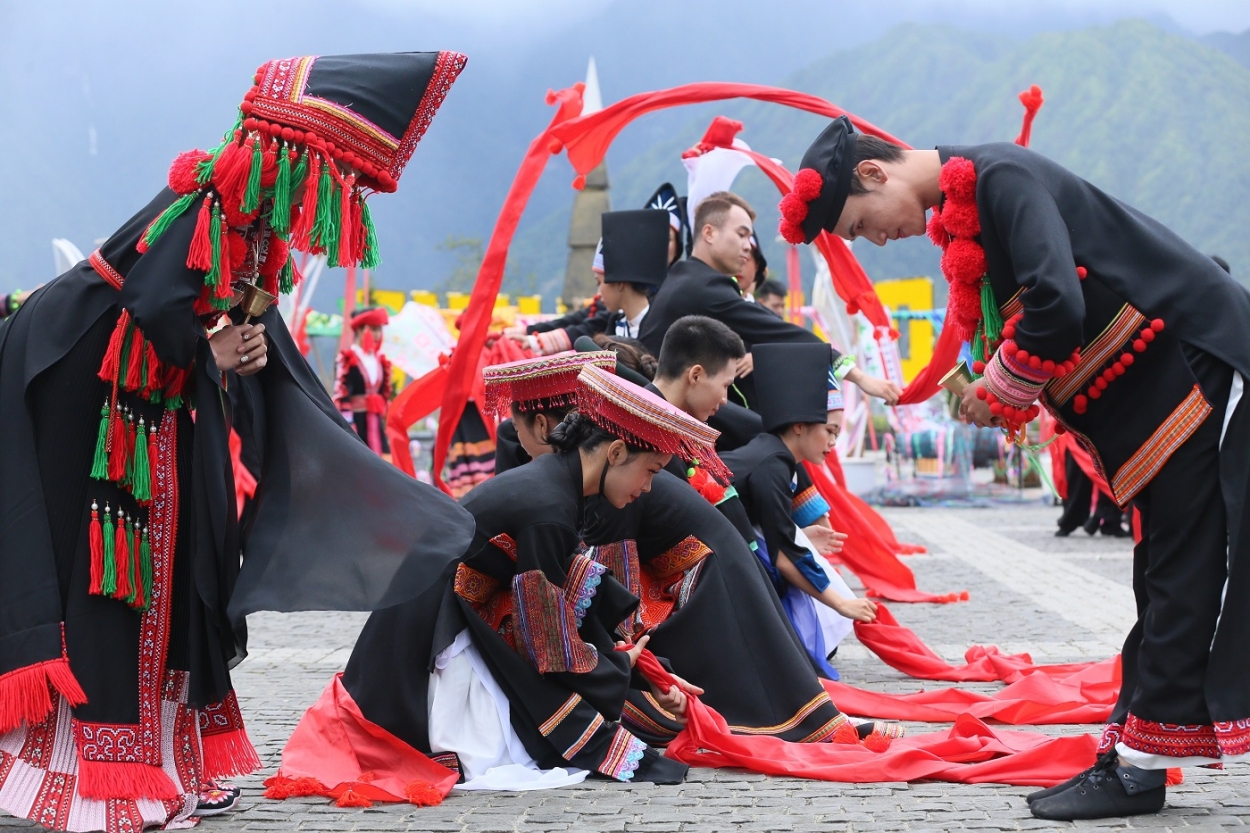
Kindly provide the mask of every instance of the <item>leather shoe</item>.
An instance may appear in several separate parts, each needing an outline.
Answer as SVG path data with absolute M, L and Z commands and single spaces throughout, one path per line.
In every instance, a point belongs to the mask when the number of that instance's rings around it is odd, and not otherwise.
M 1080 819 L 1097 819 L 1156 813 L 1164 807 L 1166 788 L 1166 770 L 1145 770 L 1119 762 L 1117 754 L 1112 750 L 1104 754 L 1088 773 L 1084 773 L 1070 786 L 1049 796 L 1034 800 L 1030 805 L 1033 816 L 1047 820 L 1068 821 Z

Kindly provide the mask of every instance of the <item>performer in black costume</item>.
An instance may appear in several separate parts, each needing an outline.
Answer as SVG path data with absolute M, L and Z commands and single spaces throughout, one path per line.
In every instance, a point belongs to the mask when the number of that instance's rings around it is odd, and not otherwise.
M 558 450 L 494 478 L 471 492 L 462 503 L 478 523 L 474 539 L 458 566 L 444 575 L 444 586 L 422 598 L 373 615 L 363 630 L 340 682 L 337 678 L 289 740 L 277 786 L 285 789 L 301 778 L 325 779 L 323 773 L 293 766 L 292 760 L 317 761 L 317 748 L 350 746 L 358 733 L 363 743 L 379 727 L 415 749 L 435 757 L 484 743 L 482 736 L 463 737 L 461 748 L 432 748 L 431 737 L 458 729 L 429 724 L 431 673 L 469 641 L 484 663 L 477 675 L 504 692 L 509 706 L 507 724 L 492 729 L 518 737 L 533 766 L 545 769 L 569 766 L 624 781 L 681 782 L 687 768 L 646 745 L 619 723 L 631 680 L 632 654 L 613 648 L 626 646 L 615 631 L 636 609 L 640 601 L 579 549 L 588 500 L 598 498 L 619 509 L 643 495 L 672 452 L 715 459 L 713 432 L 650 394 L 590 364 L 579 375 L 578 406 L 547 438 Z M 360 716 L 342 721 L 334 736 L 316 729 L 330 700 L 350 699 Z M 684 694 L 651 692 L 662 708 L 679 717 L 684 709 Z M 462 776 L 472 781 L 487 773 L 462 767 Z
M 733 277 L 752 255 L 750 240 L 755 215 L 741 198 L 727 192 L 719 192 L 706 197 L 696 209 L 693 250 L 690 257 L 673 265 L 655 298 L 644 321 L 639 338 L 653 354 L 659 355 L 665 331 L 678 319 L 687 315 L 704 315 L 726 323 L 743 341 L 749 353 L 755 344 L 776 343 L 824 344 L 814 333 L 783 320 L 754 303 L 745 303 Z M 901 392 L 896 385 L 864 374 L 850 357 L 833 353 L 836 374 L 858 385 L 870 395 L 895 403 Z M 739 378 L 737 385 L 749 407 L 756 407 L 754 375 L 748 374 Z
M 169 185 L 85 261 L 33 294 L 0 331 L 0 430 L 9 442 L 0 481 L 0 791 L 4 810 L 56 829 L 127 831 L 185 821 L 196 812 L 201 781 L 250 771 L 260 765 L 245 732 L 227 670 L 245 657 L 245 614 L 259 610 L 372 609 L 396 604 L 419 594 L 464 550 L 473 521 L 446 497 L 394 471 L 358 441 L 303 358 L 273 306 L 248 323 L 239 298 L 266 288 L 273 297 L 294 284 L 289 246 L 325 251 L 334 263 L 377 263 L 377 248 L 362 189 L 390 191 L 466 59 L 446 52 L 283 59 L 260 66 L 234 126 L 214 152 L 190 151 L 174 161 Z M 239 529 L 228 434 L 237 421 L 261 463 L 261 485 L 246 529 Z M 246 421 L 232 419 L 232 404 L 250 410 Z
M 1002 425 L 1015 434 L 1043 406 L 1089 450 L 1121 507 L 1133 502 L 1141 513 L 1142 539 L 1134 553 L 1134 585 L 1139 617 L 1123 645 L 1123 684 L 1095 766 L 1062 786 L 1030 796 L 1033 815 L 1048 819 L 1096 818 L 1156 812 L 1164 806 L 1166 767 L 1242 760 L 1250 753 L 1250 606 L 1250 542 L 1244 526 L 1247 477 L 1250 473 L 1250 414 L 1241 394 L 1250 365 L 1250 293 L 1170 230 L 1035 152 L 1008 143 L 909 151 L 857 133 L 844 117 L 831 124 L 806 152 L 793 194 L 782 201 L 782 233 L 793 242 L 811 241 L 821 229 L 878 243 L 925 232 L 925 210 L 935 207 L 927 229 L 943 250 L 943 271 L 952 285 L 947 322 L 973 343 L 980 379 L 969 386 L 960 408 L 977 425 Z

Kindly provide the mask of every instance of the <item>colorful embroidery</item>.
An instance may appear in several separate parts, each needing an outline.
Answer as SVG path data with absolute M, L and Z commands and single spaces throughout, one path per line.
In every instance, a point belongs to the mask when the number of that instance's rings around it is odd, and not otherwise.
M 439 765 L 458 774 L 462 782 L 463 776 L 462 766 L 458 754 L 454 752 L 430 754 L 430 760 Z
M 1245 755 L 1250 752 L 1250 719 L 1225 722 L 1214 722 L 1214 729 L 1217 741 L 1223 755 L 1229 757 Z
M 572 607 L 572 611 L 578 628 L 580 628 L 585 615 L 591 604 L 601 582 L 603 574 L 607 572 L 607 567 L 596 562 L 586 555 L 577 555 L 572 558 L 564 588 L 564 596 Z
M 654 736 L 664 738 L 674 738 L 678 733 L 675 729 L 663 726 L 655 721 L 641 709 L 633 703 L 627 700 L 624 705 L 621 719 L 622 723 L 631 725 L 642 731 Z M 647 695 L 648 699 L 653 702 L 653 698 Z M 658 709 L 663 714 L 664 710 Z
M 540 733 L 544 736 L 549 736 L 574 710 L 583 699 L 578 693 L 573 693 L 564 704 L 543 723 L 539 727 Z
M 619 726 L 607 754 L 597 769 L 600 773 L 621 781 L 631 781 L 643 757 L 647 745 Z
M 114 269 L 104 258 L 98 248 L 89 257 L 89 262 L 98 275 L 108 283 L 115 289 L 121 291 L 124 281 L 123 276 Z
M 601 714 L 596 713 L 584 732 L 574 743 L 565 750 L 562 756 L 566 761 L 570 761 L 575 755 L 581 751 L 599 729 L 604 725 L 605 721 Z
M 515 564 L 518 559 L 518 548 L 515 539 L 506 533 L 501 533 L 489 539 L 489 542 L 505 553 Z
M 759 727 L 729 726 L 730 731 L 738 734 L 753 735 L 777 735 L 795 728 L 818 709 L 832 702 L 828 694 L 822 691 L 799 709 L 792 717 L 776 725 Z M 838 715 L 838 723 L 847 719 L 843 715 Z
M 813 485 L 806 488 L 794 496 L 792 504 L 792 519 L 799 528 L 810 526 L 830 511 L 830 506 Z
M 1149 322 L 1134 308 L 1126 304 L 1118 312 L 1106 328 L 1081 351 L 1082 359 L 1073 372 L 1052 381 L 1047 387 L 1049 400 L 1060 406 L 1064 404 L 1096 375 L 1101 373 L 1108 362 L 1114 360 L 1135 337 L 1137 332 Z
M 1119 469 L 1109 483 L 1118 504 L 1123 508 L 1139 492 L 1144 488 L 1178 448 L 1195 432 L 1213 410 L 1202 394 L 1199 386 L 1195 385 L 1190 393 L 1172 413 L 1159 426 L 1138 450 Z
M 1022 286 L 1000 309 L 1000 316 L 1005 321 L 1024 311 L 1023 308 L 1022 295 L 1024 290 Z
M 501 582 L 461 562 L 458 566 L 454 580 L 454 592 L 459 596 L 476 607 L 486 605 L 498 591 Z
M 1099 756 L 1114 748 L 1116 744 L 1120 741 L 1124 728 L 1123 724 L 1117 723 L 1107 724 L 1100 737 L 1096 751 Z
M 705 558 L 713 551 L 694 536 L 689 536 L 662 554 L 648 561 L 646 566 L 658 579 L 666 579 L 690 569 Z
M 562 672 L 586 673 L 594 669 L 598 661 L 598 654 L 595 648 L 581 640 L 572 606 L 559 589 L 554 586 L 539 569 L 516 574 L 512 580 L 512 593 L 514 602 L 518 640 L 523 653 L 540 673 Z
M 801 743 L 819 743 L 828 741 L 836 735 L 839 727 L 846 723 L 848 719 L 843 714 L 838 714 L 814 732 L 799 741 Z
M 1144 753 L 1176 758 L 1193 757 L 1221 758 L 1221 749 L 1212 725 L 1165 724 L 1141 719 L 1130 713 L 1126 721 L 1120 741 L 1130 748 Z

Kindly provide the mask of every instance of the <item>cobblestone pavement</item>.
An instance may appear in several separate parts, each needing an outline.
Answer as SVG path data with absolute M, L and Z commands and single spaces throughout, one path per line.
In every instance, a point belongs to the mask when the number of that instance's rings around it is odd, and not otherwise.
M 365 616 L 358 614 L 257 615 L 250 620 L 252 655 L 233 673 L 252 738 L 269 769 L 238 782 L 246 791 L 236 813 L 203 821 L 204 832 L 285 830 L 327 831 L 604 831 L 686 833 L 697 831 L 769 831 L 996 830 L 1082 828 L 1220 829 L 1250 824 L 1250 773 L 1244 765 L 1223 773 L 1189 768 L 1184 785 L 1169 790 L 1167 809 L 1160 815 L 1066 825 L 1032 819 L 1023 800 L 1028 788 L 937 783 L 853 785 L 768 777 L 737 770 L 694 770 L 681 786 L 626 785 L 594 781 L 568 789 L 522 793 L 452 794 L 440 807 L 383 806 L 343 810 L 322 799 L 273 802 L 261 798 L 261 781 L 276 768 L 283 744 L 301 714 L 346 661 Z M 1032 504 L 992 509 L 889 509 L 884 512 L 901 539 L 927 545 L 930 553 L 907 557 L 922 589 L 937 592 L 969 589 L 971 601 L 952 605 L 890 605 L 895 615 L 947 659 L 958 663 L 970 643 L 996 644 L 1008 652 L 1030 651 L 1039 663 L 1105 658 L 1116 651 L 1133 618 L 1130 544 L 1124 540 L 1090 538 L 1080 531 L 1068 539 L 1053 538 L 1058 509 Z M 836 661 L 845 681 L 866 688 L 903 694 L 927 686 L 888 668 L 849 637 Z M 1098 727 L 1039 727 L 1046 733 L 1096 732 Z M 912 731 L 931 731 L 938 727 L 914 724 Z M 997 684 L 970 684 L 987 692 Z M 0 826 L 17 825 L 16 819 L 0 819 Z

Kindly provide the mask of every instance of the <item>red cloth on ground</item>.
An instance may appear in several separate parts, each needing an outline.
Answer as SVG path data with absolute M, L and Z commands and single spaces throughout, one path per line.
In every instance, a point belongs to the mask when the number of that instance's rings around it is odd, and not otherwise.
M 665 755 L 693 766 L 742 767 L 760 773 L 831 781 L 865 783 L 928 779 L 968 783 L 990 782 L 1049 787 L 1088 767 L 1095 759 L 1096 741 L 1092 735 L 1052 738 L 1036 733 L 995 730 L 974 717 L 963 715 L 947 731 L 918 735 L 896 740 L 884 751 L 874 751 L 861 744 L 821 743 L 811 744 L 789 743 L 774 737 L 733 735 L 720 715 L 694 697 L 688 697 L 687 726 L 669 745 Z M 675 682 L 650 652 L 644 650 L 636 667 L 649 680 L 664 688 Z
M 457 773 L 440 765 L 364 717 L 359 708 L 341 682 L 341 674 L 336 674 L 317 702 L 304 714 L 282 752 L 282 761 L 278 772 L 266 781 L 268 798 L 283 798 L 304 795 L 321 795 L 337 799 L 346 806 L 366 806 L 373 801 L 435 804 L 450 793 L 458 778 Z M 343 802 L 343 796 L 354 793 L 354 800 Z
M 913 572 L 898 559 L 892 546 L 885 541 L 870 522 L 864 519 L 856 503 L 847 491 L 839 486 L 822 467 L 804 463 L 816 489 L 831 507 L 830 518 L 835 529 L 847 533 L 848 537 L 836 559 L 847 566 L 863 583 L 869 595 L 894 601 L 948 603 L 967 599 L 967 592 L 936 594 L 918 590 Z

